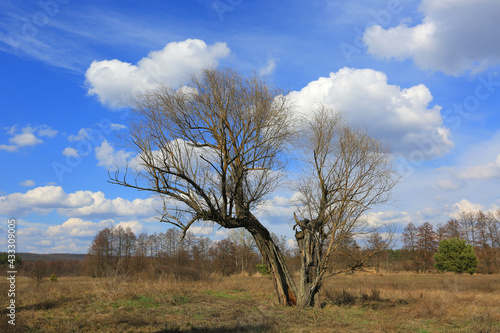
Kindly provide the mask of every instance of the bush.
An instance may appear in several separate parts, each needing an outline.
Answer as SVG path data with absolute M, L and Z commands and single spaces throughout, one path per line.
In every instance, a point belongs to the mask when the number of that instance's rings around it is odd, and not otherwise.
M 435 267 L 440 271 L 448 271 L 458 273 L 465 273 L 473 274 L 477 271 L 478 260 L 472 246 L 467 244 L 465 240 L 458 238 L 444 239 L 440 242 L 438 252 L 433 256 L 436 262 Z
M 53 282 L 57 282 L 57 275 L 54 273 L 52 273 L 50 277 L 50 281 Z
M 267 265 L 263 264 L 257 264 L 256 267 L 257 269 L 260 274 L 265 276 L 270 275 L 270 273 L 267 267 Z

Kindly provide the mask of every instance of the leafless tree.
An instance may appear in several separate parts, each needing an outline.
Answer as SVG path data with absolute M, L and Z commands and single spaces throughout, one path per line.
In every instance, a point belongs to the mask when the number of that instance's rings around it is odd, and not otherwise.
M 255 266 L 256 254 L 254 250 L 255 244 L 253 237 L 244 229 L 240 228 L 241 229 L 234 229 L 230 230 L 228 236 L 231 241 L 235 243 L 236 247 L 236 256 L 237 264 L 241 272 L 245 271 L 250 272 L 256 268 L 250 266 L 252 262 Z M 285 249 L 280 246 L 280 248 L 283 252 Z
M 467 243 L 473 246 L 476 246 L 476 212 L 470 211 L 461 210 L 459 217 L 458 222 L 461 228 L 462 233 Z
M 392 168 L 389 148 L 384 144 L 369 136 L 365 130 L 356 128 L 343 121 L 340 115 L 332 110 L 322 106 L 307 123 L 307 127 L 301 140 L 305 145 L 305 168 L 299 188 L 301 195 L 298 205 L 299 217 L 295 217 L 296 238 L 301 254 L 302 262 L 298 305 L 305 306 L 319 305 L 319 290 L 323 279 L 341 273 L 347 270 L 327 270 L 347 239 L 354 238 L 361 239 L 365 238 L 376 229 L 363 218 L 365 213 L 375 205 L 386 203 L 390 198 L 390 193 L 398 179 Z M 353 257 L 347 271 L 360 270 L 373 254 L 387 246 L 387 241 L 379 241 L 380 248 L 357 252 L 357 258 Z
M 34 263 L 33 268 L 30 275 L 32 279 L 36 280 L 36 289 L 38 289 L 39 285 L 41 282 L 43 278 L 47 273 L 47 262 L 43 261 L 38 261 Z
M 418 227 L 416 237 L 418 250 L 418 254 L 421 265 L 424 270 L 428 270 L 434 268 L 434 264 L 433 259 L 434 253 L 437 252 L 439 244 L 437 240 L 438 236 L 433 227 L 428 221 L 424 223 Z
M 438 225 L 437 231 L 438 241 L 439 242 L 444 239 L 455 238 L 464 238 L 463 235 L 461 226 L 458 220 L 454 219 L 449 219 L 446 224 L 442 225 Z
M 185 232 L 197 221 L 214 222 L 225 228 L 244 228 L 252 235 L 262 256 L 270 268 L 280 304 L 296 304 L 295 285 L 281 251 L 272 239 L 269 232 L 251 212 L 277 185 L 284 165 L 282 155 L 292 133 L 290 125 L 290 105 L 282 92 L 272 88 L 256 76 L 245 77 L 230 69 L 205 69 L 199 75 L 195 75 L 187 86 L 176 90 L 165 87 L 146 93 L 137 102 L 129 134 L 129 142 L 139 156 L 134 175 L 130 178 L 131 169 L 116 173 L 111 179 L 112 183 L 156 193 L 165 201 L 160 220 L 176 225 Z

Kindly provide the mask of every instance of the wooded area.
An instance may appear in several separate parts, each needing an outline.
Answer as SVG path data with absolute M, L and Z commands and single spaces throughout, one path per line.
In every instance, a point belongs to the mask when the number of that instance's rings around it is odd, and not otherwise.
M 39 276 L 44 278 L 54 273 L 58 276 L 87 275 L 97 277 L 124 275 L 152 278 L 168 274 L 179 279 L 200 280 L 212 274 L 226 276 L 240 274 L 249 275 L 267 273 L 261 257 L 252 236 L 243 229 L 231 230 L 227 238 L 217 241 L 188 232 L 183 239 L 183 232 L 175 228 L 169 229 L 165 232 L 148 235 L 143 233 L 136 236 L 129 228 L 116 227 L 103 229 L 95 236 L 84 261 L 75 260 L 31 261 L 22 261 L 21 274 L 35 277 Z M 366 269 L 376 273 L 394 273 L 406 271 L 423 273 L 436 271 L 434 256 L 442 239 L 461 238 L 473 247 L 478 260 L 477 273 L 491 274 L 500 272 L 500 209 L 495 212 L 461 212 L 457 219 L 452 219 L 436 228 L 428 222 L 417 227 L 411 223 L 407 225 L 400 239 L 401 249 L 384 248 L 366 261 Z M 333 264 L 327 272 L 341 271 L 352 266 L 357 257 L 364 257 L 361 253 L 380 246 L 378 235 L 374 234 L 363 247 L 354 238 L 347 237 L 332 260 Z M 290 248 L 287 243 L 285 237 L 272 234 L 274 241 L 283 253 L 292 273 L 298 272 L 301 268 L 301 256 L 299 247 Z

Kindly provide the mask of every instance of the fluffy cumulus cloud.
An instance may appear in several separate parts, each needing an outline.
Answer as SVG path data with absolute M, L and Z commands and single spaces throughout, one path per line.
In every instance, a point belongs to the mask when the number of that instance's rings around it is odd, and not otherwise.
M 272 218 L 271 223 L 276 223 L 274 218 L 280 218 L 278 223 L 285 223 L 292 219 L 293 221 L 293 213 L 295 209 L 294 202 L 294 198 L 298 193 L 288 198 L 281 195 L 277 195 L 269 199 L 264 201 L 259 205 L 255 214 L 259 218 Z
M 423 150 L 428 158 L 445 155 L 453 145 L 449 129 L 443 126 L 443 119 L 440 112 L 442 107 L 429 105 L 433 98 L 428 88 L 422 84 L 408 88 L 403 88 L 388 83 L 388 79 L 385 73 L 369 69 L 360 69 L 344 68 L 335 73 L 330 73 L 329 77 L 323 77 L 311 82 L 301 90 L 289 94 L 301 114 L 307 115 L 317 107 L 319 103 L 335 108 L 344 114 L 350 123 L 367 126 L 371 134 L 379 138 L 389 140 L 395 152 L 406 154 L 416 149 Z
M 46 234 L 48 236 L 61 236 L 65 235 L 69 237 L 92 237 L 96 235 L 98 231 L 104 228 L 113 226 L 113 220 L 105 220 L 98 222 L 86 221 L 79 218 L 71 218 L 66 221 L 60 225 L 53 225 L 48 227 Z
M 53 137 L 59 132 L 46 125 L 37 126 L 33 127 L 30 125 L 28 125 L 19 130 L 17 125 L 6 129 L 8 134 L 12 137 L 9 138 L 9 144 L 0 144 L 0 150 L 11 152 L 18 152 L 21 148 L 29 146 L 34 146 L 43 143 L 43 140 L 39 137 Z
M 101 145 L 95 148 L 95 152 L 98 162 L 98 166 L 102 166 L 110 170 L 115 170 L 118 166 L 118 168 L 126 166 L 128 162 L 136 164 L 132 159 L 133 154 L 130 152 L 126 152 L 123 150 L 117 150 L 105 139 L 101 144 Z
M 36 188 L 23 193 L 15 193 L 0 197 L 0 215 L 13 216 L 23 216 L 30 213 L 35 212 L 43 214 L 48 213 L 54 209 L 66 207 L 77 207 L 83 205 L 89 205 L 94 201 L 89 191 L 78 191 L 74 193 L 67 194 L 60 186 L 45 186 Z
M 79 130 L 79 132 L 75 135 L 70 135 L 69 134 L 68 139 L 70 142 L 75 141 L 79 141 L 86 140 L 90 135 L 90 131 L 92 130 L 85 128 L 83 128 Z
M 366 222 L 370 225 L 376 227 L 393 224 L 401 226 L 405 226 L 411 222 L 411 217 L 407 212 L 403 211 L 380 211 L 378 212 L 369 212 L 364 215 Z
M 42 214 L 47 214 L 55 210 L 60 214 L 70 217 L 104 218 L 125 217 L 151 217 L 156 215 L 155 207 L 158 199 L 153 198 L 129 200 L 118 197 L 114 199 L 106 199 L 103 192 L 79 191 L 67 194 L 60 186 L 45 186 L 36 188 L 23 193 L 15 193 L 0 197 L 0 215 L 11 216 L 23 216 L 34 212 Z
M 187 80 L 190 74 L 208 66 L 216 66 L 219 59 L 227 57 L 230 51 L 226 44 L 220 42 L 210 45 L 199 39 L 188 39 L 184 41 L 168 43 L 162 50 L 150 52 L 147 57 L 142 58 L 136 65 L 115 59 L 114 60 L 94 61 L 87 70 L 85 75 L 90 95 L 96 95 L 102 103 L 114 108 L 129 106 L 132 96 L 147 89 L 153 88 L 160 84 L 166 84 L 173 87 L 178 87 Z
M 471 211 L 474 212 L 481 210 L 484 211 L 485 207 L 485 206 L 482 205 L 477 203 L 473 203 L 465 199 L 463 199 L 458 202 L 452 205 L 453 209 L 452 210 L 449 214 L 450 217 L 458 219 L 459 218 L 462 211 L 467 212 Z
M 125 229 L 128 227 L 137 235 L 143 231 L 143 223 L 137 220 L 123 221 L 118 221 L 114 219 L 107 219 L 94 221 L 73 217 L 60 224 L 52 225 L 48 227 L 32 226 L 19 228 L 17 232 L 20 237 L 24 240 L 20 245 L 23 251 L 28 251 L 44 253 L 56 253 L 60 252 L 71 253 L 86 253 L 91 241 L 100 230 L 109 227 L 121 227 Z
M 140 217 L 151 217 L 157 215 L 155 208 L 161 203 L 159 198 L 135 199 L 131 201 L 123 198 L 107 199 L 103 193 L 99 191 L 100 192 L 87 192 L 92 199 L 90 204 L 59 208 L 57 212 L 62 215 L 74 217 L 101 218 L 125 217 L 129 216 Z
M 67 147 L 63 150 L 62 154 L 65 156 L 74 157 L 78 157 L 79 155 L 77 149 L 71 147 Z
M 447 0 L 443 1 L 427 0 L 422 0 L 420 10 L 424 16 L 422 23 L 410 27 L 403 23 L 396 27 L 385 29 L 378 25 L 372 26 L 364 31 L 363 41 L 367 45 L 369 53 L 382 58 L 391 59 L 401 59 L 412 58 L 419 67 L 426 70 L 441 71 L 454 76 L 469 70 L 480 71 L 490 66 L 500 64 L 500 22 L 498 18 L 500 11 L 500 2 L 488 0 Z

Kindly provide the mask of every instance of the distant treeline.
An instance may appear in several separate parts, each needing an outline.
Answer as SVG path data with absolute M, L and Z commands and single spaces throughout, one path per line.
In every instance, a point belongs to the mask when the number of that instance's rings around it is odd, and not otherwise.
M 446 224 L 438 225 L 436 229 L 429 223 L 425 223 L 418 227 L 414 226 L 411 222 L 404 230 L 402 238 L 404 246 L 403 250 L 405 254 L 401 259 L 404 264 L 403 269 L 421 272 L 432 270 L 434 269 L 434 253 L 437 252 L 439 242 L 444 239 L 455 238 L 460 238 L 464 240 L 473 247 L 479 262 L 477 272 L 490 274 L 500 272 L 500 208 L 495 212 L 491 212 L 485 213 L 481 211 L 461 211 L 458 218 L 449 220 Z
M 38 261 L 20 260 L 19 273 L 30 276 L 48 276 L 54 273 L 58 276 L 85 275 L 100 277 L 119 275 L 139 275 L 151 277 L 162 275 L 170 275 L 196 279 L 214 273 L 226 276 L 239 273 L 252 274 L 265 271 L 261 258 L 251 235 L 243 230 L 230 230 L 227 238 L 215 242 L 206 237 L 199 237 L 189 232 L 183 237 L 182 232 L 173 228 L 161 233 L 135 235 L 130 228 L 113 227 L 101 230 L 94 238 L 85 259 Z M 451 238 L 461 238 L 474 247 L 479 263 L 477 273 L 500 273 L 500 209 L 493 213 L 473 212 L 461 212 L 459 217 L 436 227 L 427 222 L 417 227 L 411 223 L 407 225 L 402 236 L 403 247 L 399 249 L 386 249 L 369 259 L 366 265 L 368 269 L 385 272 L 413 271 L 420 272 L 434 271 L 434 256 L 441 240 Z M 364 251 L 352 237 L 342 244 L 341 255 L 335 260 L 336 268 L 349 267 L 350 258 L 356 258 L 360 251 Z M 300 269 L 300 257 L 297 252 L 297 248 L 291 248 L 287 245 L 285 237 L 272 236 L 283 251 L 290 268 L 295 271 Z M 0 257 L 0 264 L 6 264 L 7 256 L 3 253 Z M 376 235 L 367 243 L 377 243 Z
M 150 234 L 142 233 L 136 237 L 130 228 L 113 227 L 104 229 L 98 233 L 94 239 L 84 262 L 86 274 L 99 277 L 120 274 L 134 275 L 139 274 L 154 276 L 163 274 L 182 275 L 198 278 L 206 274 L 216 272 L 226 276 L 237 273 L 246 272 L 250 274 L 256 272 L 257 266 L 261 260 L 252 237 L 243 230 L 231 231 L 228 238 L 218 241 L 213 241 L 206 237 L 198 237 L 189 232 L 183 237 L 182 232 L 177 229 L 170 229 L 165 232 Z M 284 238 L 273 235 L 289 258 L 293 257 L 287 246 Z

